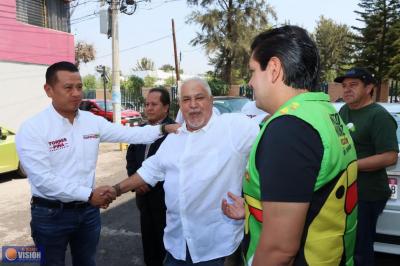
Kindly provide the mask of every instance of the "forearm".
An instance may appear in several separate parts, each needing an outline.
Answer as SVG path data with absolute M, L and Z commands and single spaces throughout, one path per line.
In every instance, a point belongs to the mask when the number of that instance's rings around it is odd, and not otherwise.
M 145 144 L 152 143 L 156 140 L 162 136 L 161 131 L 161 126 L 159 125 L 154 126 L 134 127 L 125 127 L 121 125 L 111 123 L 103 119 L 99 121 L 100 134 L 101 142 L 123 142 L 133 144 Z
M 259 245 L 256 251 L 252 265 L 253 266 L 280 266 L 293 265 L 293 264 L 295 257 L 294 255 L 287 254 L 283 252 L 278 249 L 274 249 L 273 247 L 266 247 L 264 248 L 260 246 Z
M 374 171 L 387 167 L 396 163 L 397 159 L 397 152 L 393 151 L 389 151 L 391 152 L 387 152 L 380 154 L 378 154 L 364 158 L 357 160 L 358 170 L 360 171 L 367 172 Z
M 143 180 L 139 174 L 135 173 L 124 180 L 115 185 L 114 184 L 114 188 L 118 191 L 117 192 L 118 197 L 119 195 L 135 189 L 141 186 L 146 184 L 147 183 Z

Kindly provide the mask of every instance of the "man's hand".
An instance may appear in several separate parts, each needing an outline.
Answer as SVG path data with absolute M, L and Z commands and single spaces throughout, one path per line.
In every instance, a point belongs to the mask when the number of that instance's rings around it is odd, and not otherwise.
M 228 192 L 228 196 L 233 202 L 232 204 L 228 204 L 227 200 L 223 198 L 221 206 L 223 213 L 227 216 L 232 219 L 240 220 L 245 218 L 245 216 L 244 199 L 238 196 L 237 196 L 230 192 Z
M 135 189 L 136 194 L 139 195 L 143 195 L 150 191 L 150 189 L 148 185 L 146 184 L 143 185 Z
M 182 126 L 179 124 L 168 124 L 164 126 L 164 128 L 165 132 L 170 133 L 178 133 L 178 129 Z
M 93 190 L 93 194 L 89 202 L 91 204 L 94 206 L 103 208 L 108 207 L 108 206 L 112 201 L 116 199 L 116 194 L 115 189 L 114 189 L 110 186 L 100 186 L 102 187 L 98 187 Z

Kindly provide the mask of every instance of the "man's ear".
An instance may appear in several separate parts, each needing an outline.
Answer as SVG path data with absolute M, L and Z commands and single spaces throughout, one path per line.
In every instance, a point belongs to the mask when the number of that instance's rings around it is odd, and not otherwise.
M 271 82 L 275 83 L 275 82 L 283 80 L 283 76 L 282 65 L 280 59 L 276 57 L 271 57 L 271 58 L 268 63 L 267 68 L 269 72 L 271 78 Z
M 52 91 L 53 93 L 52 88 L 49 84 L 46 83 L 44 86 L 44 89 L 46 93 L 49 98 L 52 98 Z
M 372 95 L 372 92 L 374 88 L 374 84 L 368 84 L 366 87 L 367 94 Z

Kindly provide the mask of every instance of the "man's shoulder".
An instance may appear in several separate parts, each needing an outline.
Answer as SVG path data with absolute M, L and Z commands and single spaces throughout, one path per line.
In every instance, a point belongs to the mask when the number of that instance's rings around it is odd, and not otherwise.
M 173 124 L 177 122 L 171 118 L 169 116 L 167 117 L 163 120 L 163 123 L 169 124 Z
M 42 128 L 48 124 L 50 117 L 51 114 L 50 113 L 49 106 L 38 113 L 35 114 L 24 121 L 21 126 L 20 129 L 29 128 L 33 128 L 37 127 L 38 128 Z
M 79 115 L 85 120 L 91 121 L 95 120 L 99 118 L 103 118 L 104 120 L 106 119 L 100 116 L 98 116 L 94 114 L 89 111 L 79 110 Z

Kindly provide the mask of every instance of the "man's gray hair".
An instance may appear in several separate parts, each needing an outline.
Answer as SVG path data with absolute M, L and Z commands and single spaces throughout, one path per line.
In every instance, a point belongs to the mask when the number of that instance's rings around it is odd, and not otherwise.
M 187 83 L 192 82 L 196 82 L 200 84 L 207 92 L 210 95 L 208 96 L 212 96 L 211 88 L 210 87 L 207 81 L 199 77 L 194 77 L 186 79 L 182 82 L 182 83 L 178 88 L 178 96 L 180 99 L 181 92 L 181 88 Z

